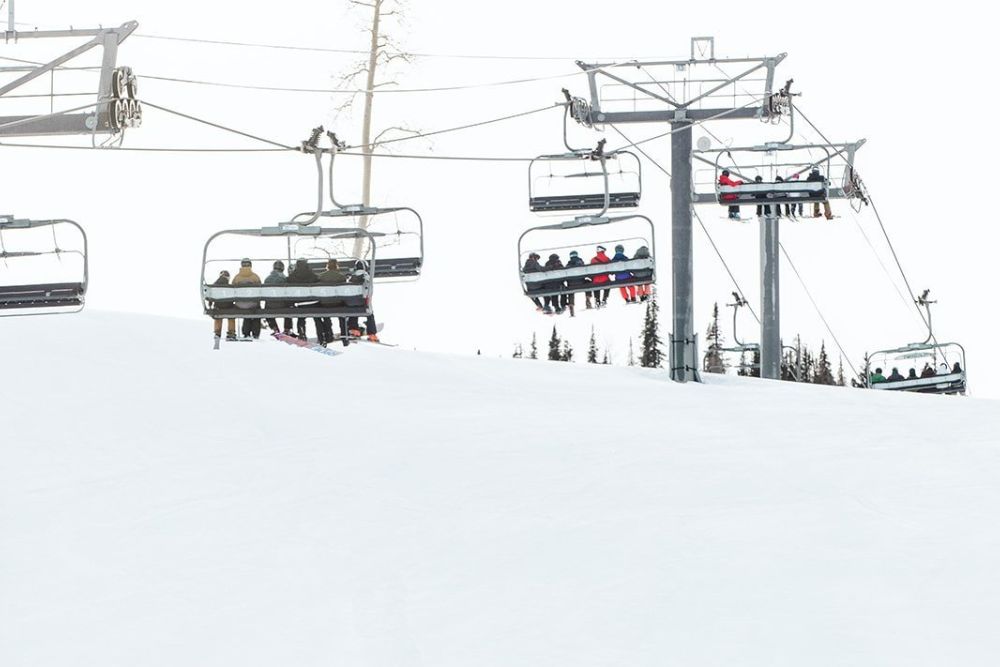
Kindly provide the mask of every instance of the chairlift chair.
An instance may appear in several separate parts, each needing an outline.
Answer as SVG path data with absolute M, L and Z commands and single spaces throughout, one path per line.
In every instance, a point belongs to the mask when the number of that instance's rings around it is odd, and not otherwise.
M 575 151 L 562 154 L 538 156 L 529 163 L 529 210 L 540 213 L 574 211 L 599 211 L 611 208 L 634 208 L 640 204 L 642 185 L 641 162 L 636 154 L 626 151 L 604 154 L 600 147 L 595 151 Z M 615 169 L 609 169 L 609 165 L 614 165 Z
M 376 264 L 376 235 L 363 229 L 351 228 L 324 228 L 285 223 L 276 227 L 220 231 L 209 238 L 204 247 L 202 265 L 201 294 L 205 314 L 215 320 L 228 318 L 361 317 L 372 315 L 373 287 L 373 268 Z M 342 261 L 345 274 L 352 273 L 356 259 L 366 261 L 366 280 L 344 284 L 223 285 L 213 285 L 219 269 L 231 269 L 239 266 L 243 257 L 250 259 L 263 280 L 274 261 L 281 260 L 289 270 L 299 258 L 291 251 L 296 241 L 305 238 L 314 238 L 320 241 L 360 240 L 366 249 L 362 257 L 330 257 Z M 225 257 L 213 255 L 213 246 L 226 237 L 240 250 Z M 316 265 L 310 267 L 318 273 Z
M 696 160 L 712 166 L 714 193 L 693 192 L 693 203 L 716 203 L 725 206 L 813 203 L 856 196 L 855 192 L 846 187 L 831 187 L 831 181 L 844 179 L 845 175 L 852 172 L 856 151 L 864 144 L 863 140 L 852 144 L 823 144 L 795 145 L 780 143 L 771 143 L 761 146 L 724 148 L 694 151 Z M 734 179 L 744 181 L 738 185 L 722 185 L 719 180 L 727 170 Z M 807 180 L 812 172 L 818 172 L 822 180 Z M 710 160 L 702 155 L 714 153 L 714 159 Z M 760 177 L 762 182 L 755 182 L 755 177 Z M 814 159 L 816 152 L 823 157 Z M 699 179 L 699 185 L 708 185 Z
M 967 389 L 966 361 L 964 347 L 957 343 L 914 343 L 901 348 L 878 351 L 870 355 L 866 367 L 866 379 L 868 388 L 877 390 L 894 391 L 903 391 L 936 394 L 965 394 Z M 871 370 L 881 368 L 886 376 L 895 367 L 905 379 L 873 383 Z M 921 378 L 922 364 L 926 364 L 935 373 Z M 910 368 L 915 369 L 917 377 L 913 379 L 908 378 Z
M 655 246 L 655 232 L 653 222 L 647 217 L 639 214 L 617 217 L 595 217 L 583 216 L 558 224 L 533 227 L 523 232 L 518 241 L 518 273 L 524 294 L 534 298 L 621 287 L 655 284 L 656 265 L 654 252 Z M 565 262 L 571 250 L 591 250 L 596 244 L 611 249 L 617 244 L 625 245 L 630 255 L 644 245 L 650 252 L 650 258 L 634 259 L 603 264 L 592 264 L 566 269 L 526 273 L 523 269 L 525 262 L 532 253 L 538 253 L 543 259 L 554 252 Z M 604 225 L 618 229 L 633 227 L 639 234 L 621 233 L 617 235 L 610 229 L 605 229 Z M 610 281 L 596 285 L 589 281 L 598 276 L 611 276 Z M 572 235 L 566 233 L 576 230 L 579 242 L 574 244 L 566 243 Z M 629 272 L 633 277 L 617 281 L 612 276 Z M 546 244 L 538 240 L 528 244 L 533 239 L 549 236 L 550 241 Z
M 0 316 L 30 315 L 80 312 L 84 308 L 88 282 L 88 254 L 87 237 L 82 227 L 72 220 L 62 219 L 39 221 L 15 218 L 8 215 L 0 217 Z M 70 238 L 64 233 L 72 229 Z

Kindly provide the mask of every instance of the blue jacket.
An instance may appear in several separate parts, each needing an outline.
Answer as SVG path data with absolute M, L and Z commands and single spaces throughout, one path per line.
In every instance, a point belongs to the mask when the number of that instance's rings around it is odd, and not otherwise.
M 633 277 L 631 272 L 620 272 L 614 274 L 614 279 L 617 281 L 622 281 L 631 279 Z M 630 259 L 622 252 L 616 252 L 611 261 L 614 262 L 623 261 L 627 261 Z

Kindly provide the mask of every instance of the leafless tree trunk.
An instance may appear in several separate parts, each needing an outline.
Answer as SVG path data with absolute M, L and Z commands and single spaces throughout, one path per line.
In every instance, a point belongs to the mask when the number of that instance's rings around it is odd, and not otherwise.
M 386 134 L 395 131 L 412 132 L 402 127 L 391 127 L 381 131 L 373 139 L 373 110 L 375 98 L 375 92 L 378 88 L 397 84 L 393 80 L 377 81 L 380 66 L 384 69 L 392 62 L 398 60 L 409 62 L 411 57 L 400 50 L 394 42 L 384 31 L 384 19 L 401 15 L 401 0 L 349 0 L 350 4 L 371 9 L 370 40 L 368 59 L 358 63 L 354 71 L 342 77 L 342 84 L 351 85 L 364 75 L 365 86 L 363 91 L 364 99 L 362 134 L 363 171 L 362 176 L 362 204 L 367 207 L 371 205 L 371 201 L 373 162 L 372 155 L 377 144 Z M 352 96 L 337 110 L 343 111 L 351 107 L 356 97 Z M 362 250 L 363 242 L 359 239 L 355 244 L 354 255 L 359 256 Z M 359 219 L 359 227 L 368 228 L 368 217 L 364 216 Z

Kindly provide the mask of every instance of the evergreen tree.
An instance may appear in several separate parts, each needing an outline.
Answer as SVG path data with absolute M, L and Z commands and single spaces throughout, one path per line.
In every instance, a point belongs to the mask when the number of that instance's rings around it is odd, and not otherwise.
M 538 358 L 537 333 L 533 332 L 532 338 L 529 355 L 529 359 L 535 360 L 539 359 Z
M 598 361 L 597 357 L 598 354 L 594 327 L 592 326 L 587 355 L 587 362 L 595 365 Z
M 725 374 L 728 366 L 723 352 L 724 342 L 719 323 L 719 314 L 718 303 L 714 303 L 713 309 L 712 320 L 706 332 L 706 339 L 708 343 L 708 348 L 704 360 L 704 371 L 710 373 Z
M 610 365 L 609 355 L 609 351 L 606 347 L 603 354 L 602 365 Z
M 746 352 L 745 351 L 741 351 L 739 368 L 736 374 L 741 377 L 749 377 L 749 369 L 747 365 Z
M 550 338 L 549 345 L 548 359 L 552 361 L 560 361 L 562 358 L 561 349 L 561 340 L 557 332 L 556 326 L 553 326 L 552 335 Z
M 751 362 L 752 366 L 747 369 L 747 377 L 761 378 L 761 355 L 759 347 L 752 352 Z
M 836 386 L 845 387 L 846 385 L 846 380 L 844 372 L 843 358 L 840 356 L 839 361 L 836 382 Z
M 640 365 L 646 368 L 660 368 L 662 364 L 663 353 L 660 347 L 662 343 L 658 331 L 658 315 L 659 311 L 656 292 L 654 291 L 647 302 L 645 318 L 642 335 Z
M 560 360 L 566 362 L 573 362 L 573 348 L 568 340 L 564 340 L 562 345 L 562 349 L 560 353 Z
M 628 352 L 627 365 L 631 367 L 635 365 L 635 360 L 633 348 L 633 342 L 630 337 L 629 344 L 629 348 Z
M 519 342 L 515 347 L 512 357 L 516 359 L 520 359 L 523 358 L 523 347 Z
M 812 382 L 816 384 L 835 385 L 835 379 L 833 374 L 832 367 L 825 348 L 825 340 L 821 345 L 821 350 L 819 356 L 816 361 Z

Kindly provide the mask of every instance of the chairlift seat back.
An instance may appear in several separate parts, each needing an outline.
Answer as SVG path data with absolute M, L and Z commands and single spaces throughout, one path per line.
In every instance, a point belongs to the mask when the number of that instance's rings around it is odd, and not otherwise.
M 819 202 L 827 200 L 829 196 L 828 186 L 825 182 L 813 181 L 787 181 L 776 183 L 747 183 L 735 186 L 723 185 L 717 185 L 718 200 L 720 204 L 728 206 L 756 203 Z

